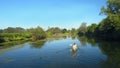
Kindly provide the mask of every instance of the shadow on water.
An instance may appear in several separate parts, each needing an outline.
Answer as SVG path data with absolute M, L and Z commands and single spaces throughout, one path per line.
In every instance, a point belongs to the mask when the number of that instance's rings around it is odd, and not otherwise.
M 14 42 L 10 42 L 0 43 L 0 50 L 2 48 L 6 48 L 11 47 L 25 43 L 27 41 L 12 41 Z
M 86 46 L 87 42 L 87 37 L 85 36 L 80 36 L 82 37 L 77 37 L 80 43 L 84 46 Z
M 105 62 L 105 66 L 108 66 L 108 68 L 120 68 L 120 43 L 118 42 L 107 42 L 103 41 L 105 42 L 99 42 L 98 45 L 99 43 L 99 47 L 104 54 L 108 56 L 108 60 Z
M 38 40 L 40 41 L 32 42 L 28 43 L 31 45 L 31 48 L 41 48 L 43 45 L 44 47 L 44 45 L 46 41 L 42 41 Z
M 84 37 L 85 36 L 79 38 L 80 42 L 84 45 L 87 43 L 89 43 L 93 46 L 99 45 L 98 46 L 102 52 L 103 54 L 107 55 L 107 61 L 104 62 L 103 66 L 106 68 L 120 68 L 120 42 L 115 42 L 109 41 L 97 40 L 99 39 L 92 37 L 94 38 Z
M 75 36 L 71 36 L 73 40 L 77 37 Z
M 52 37 L 46 39 L 48 43 L 49 42 L 52 42 L 58 40 L 66 39 L 70 36 L 61 36 L 63 37 L 59 36 L 61 37 L 54 37 L 50 38 Z
M 96 46 L 97 43 L 95 39 L 94 38 L 90 38 L 86 37 L 87 38 L 87 42 L 91 44 L 92 46 Z
M 10 42 L 0 43 L 0 54 L 1 54 L 14 50 L 19 48 L 23 48 L 24 47 L 24 43 L 27 41 L 13 41 L 15 42 Z M 22 45 L 21 46 L 21 44 L 22 44 Z

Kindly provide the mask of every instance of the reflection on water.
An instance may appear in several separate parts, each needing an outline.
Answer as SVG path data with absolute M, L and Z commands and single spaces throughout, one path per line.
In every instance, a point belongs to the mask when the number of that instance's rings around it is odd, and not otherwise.
M 95 46 L 97 44 L 97 40 L 96 42 L 94 38 L 87 38 L 87 42 L 89 43 L 93 46 Z
M 107 41 L 98 40 L 95 38 L 88 38 L 84 36 L 83 37 L 79 37 L 78 39 L 81 43 L 83 45 L 87 45 L 85 44 L 89 43 L 93 46 L 94 46 L 98 45 L 103 54 L 105 54 L 107 57 L 107 61 L 104 61 L 104 65 L 103 63 L 104 67 L 109 68 L 120 68 L 120 42 L 113 42 L 109 41 L 111 42 Z
M 72 57 L 76 57 L 77 55 L 78 45 L 75 43 L 73 43 L 70 50 L 72 54 Z
M 116 42 L 110 42 L 112 43 L 108 42 L 103 42 L 101 43 L 100 41 L 99 46 L 102 52 L 108 56 L 108 60 L 104 63 L 106 63 L 106 66 L 107 64 L 109 68 L 120 68 L 120 43 Z
M 74 50 L 72 48 L 70 49 L 72 56 L 72 57 L 76 57 L 77 55 L 77 53 L 78 49 Z
M 1 54 L 14 50 L 19 48 L 23 48 L 24 46 L 23 42 L 24 44 L 25 42 L 26 41 L 23 41 L 19 42 L 10 42 L 4 43 L 0 43 L 0 54 Z M 21 44 L 21 45 L 20 46 L 20 44 Z
M 31 46 L 31 48 L 41 48 L 44 44 L 46 41 L 37 41 L 35 42 L 30 42 Z
M 85 46 L 87 42 L 87 40 L 86 36 L 81 36 L 83 37 L 78 37 L 78 39 L 81 43 L 81 44 Z
M 120 68 L 120 43 L 118 42 L 113 42 L 101 41 L 94 38 L 88 38 L 84 36 L 82 37 L 66 37 L 54 39 L 48 39 L 45 41 L 27 42 L 16 42 L 0 44 L 0 68 L 81 68 L 101 68 Z M 76 50 L 72 50 L 70 44 L 72 44 L 75 43 L 78 45 L 78 49 Z

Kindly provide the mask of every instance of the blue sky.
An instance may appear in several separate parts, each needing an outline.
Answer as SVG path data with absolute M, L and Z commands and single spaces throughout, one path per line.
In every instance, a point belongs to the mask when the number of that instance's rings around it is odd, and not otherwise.
M 53 27 L 68 28 L 66 29 L 77 28 L 81 25 L 82 22 L 86 22 L 88 26 L 89 25 L 93 23 L 98 23 L 106 16 L 101 16 L 99 15 L 101 7 L 104 6 L 105 6 L 106 0 L 0 0 L 0 29 L 3 29 L 9 27 L 19 27 L 28 28 L 33 27 L 40 26 L 45 29 L 49 28 L 48 27 L 48 26 Z

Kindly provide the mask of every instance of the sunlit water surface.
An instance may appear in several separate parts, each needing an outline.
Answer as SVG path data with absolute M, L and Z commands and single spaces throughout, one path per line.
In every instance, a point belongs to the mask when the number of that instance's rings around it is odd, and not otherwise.
M 23 43 L 19 44 L 15 44 L 9 45 L 11 44 L 1 45 L 0 48 L 0 68 L 115 68 L 120 67 L 120 47 L 118 47 L 119 43 L 115 42 L 116 43 L 102 42 L 96 42 L 96 40 L 94 39 L 89 39 L 85 37 L 76 38 L 72 39 L 71 37 L 68 37 L 64 38 L 50 39 L 46 41 L 28 42 Z M 72 51 L 71 46 L 74 43 L 76 43 L 78 46 L 79 47 L 77 51 Z

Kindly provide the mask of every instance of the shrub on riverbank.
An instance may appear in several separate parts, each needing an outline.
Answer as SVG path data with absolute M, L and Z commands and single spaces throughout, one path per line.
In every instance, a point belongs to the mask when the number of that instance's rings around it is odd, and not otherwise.
M 31 34 L 23 33 L 1 33 L 0 36 L 0 42 L 5 42 L 14 41 L 25 40 L 29 40 L 29 39 L 31 36 Z
M 2 30 L 2 32 L 0 34 L 0 42 L 5 42 L 14 41 L 27 40 L 35 40 L 33 41 L 37 40 L 40 40 L 46 38 L 46 36 L 45 32 L 42 28 L 38 26 L 37 28 L 24 29 L 19 27 L 20 28 L 15 27 L 17 28 L 9 27 L 6 29 Z

